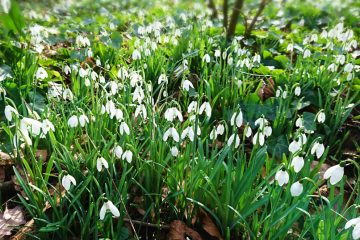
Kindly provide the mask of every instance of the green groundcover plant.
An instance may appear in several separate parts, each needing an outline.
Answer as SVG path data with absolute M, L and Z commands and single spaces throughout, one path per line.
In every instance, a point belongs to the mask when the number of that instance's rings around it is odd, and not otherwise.
M 258 1 L 250 1 L 245 5 L 233 38 L 228 38 L 222 24 L 221 8 L 215 18 L 205 2 L 181 1 L 38 1 L 34 2 L 1 0 L 0 23 L 0 150 L 14 160 L 13 166 L 5 170 L 14 180 L 18 190 L 10 199 L 0 195 L 1 209 L 5 212 L 9 204 L 22 206 L 26 220 L 33 219 L 34 225 L 24 234 L 30 239 L 174 239 L 173 220 L 180 220 L 207 239 L 360 239 L 359 152 L 360 120 L 359 37 L 359 4 L 355 1 L 270 1 L 259 18 L 253 31 L 244 37 L 247 18 L 257 14 L 253 8 Z M 203 216 L 212 229 L 205 227 Z

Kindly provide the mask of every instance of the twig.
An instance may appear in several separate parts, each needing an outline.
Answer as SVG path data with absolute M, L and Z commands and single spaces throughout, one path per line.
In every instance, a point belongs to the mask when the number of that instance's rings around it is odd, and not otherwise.
M 112 182 L 116 190 L 120 196 L 120 200 L 124 208 L 125 212 L 127 216 L 132 229 L 134 232 L 136 239 L 140 239 L 139 238 L 137 234 L 132 220 L 131 219 L 130 215 L 126 208 L 126 206 L 122 198 L 121 193 L 117 187 L 117 185 L 115 183 L 114 179 L 112 179 Z M 110 173 L 108 169 L 108 173 L 110 176 Z
M 170 227 L 169 225 L 161 224 L 156 224 L 144 222 L 136 220 L 129 219 L 127 218 L 123 218 L 124 222 L 128 222 L 139 225 L 144 226 L 158 228 L 165 229 L 169 229 Z

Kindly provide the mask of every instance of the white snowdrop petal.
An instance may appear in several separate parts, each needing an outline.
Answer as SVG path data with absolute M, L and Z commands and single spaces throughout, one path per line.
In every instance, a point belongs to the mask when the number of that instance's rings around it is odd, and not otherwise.
M 70 181 L 69 180 L 65 175 L 62 179 L 62 184 L 66 191 L 67 189 L 67 192 L 70 188 Z
M 121 146 L 116 146 L 114 150 L 115 154 L 115 155 L 117 158 L 121 158 L 121 157 L 123 153 L 123 148 L 122 150 Z
M 339 166 L 340 165 L 336 165 L 338 166 L 333 172 L 331 177 L 330 178 L 330 182 L 333 186 L 334 185 L 341 181 L 342 178 L 344 174 L 344 168 Z
M 294 183 L 291 186 L 290 191 L 292 196 L 295 197 L 300 196 L 303 191 L 303 185 L 299 182 L 298 181 Z
M 171 149 L 171 153 L 173 157 L 174 155 L 174 157 L 178 156 L 179 151 L 178 150 L 176 146 L 173 146 Z
M 229 138 L 227 142 L 227 145 L 230 146 L 231 146 L 234 140 L 235 136 L 235 134 L 232 134 Z
M 348 221 L 347 222 L 345 225 L 345 229 L 347 229 L 355 225 L 360 223 L 360 217 L 359 217 L 352 219 Z
M 120 213 L 117 207 L 110 201 L 108 201 L 108 208 L 114 217 L 120 217 Z
M 302 169 L 304 165 L 304 161 L 303 157 L 302 157 L 297 156 L 293 158 L 291 166 L 292 165 L 294 167 L 294 171 L 297 173 Z
M 237 116 L 236 119 L 236 123 L 237 127 L 241 127 L 241 126 L 243 123 L 243 115 L 241 111 L 240 111 Z
M 100 220 L 103 220 L 105 216 L 107 209 L 106 205 L 104 203 L 100 210 L 100 215 L 99 213 L 100 217 Z
M 319 144 L 316 150 L 316 155 L 318 159 L 320 159 L 324 152 L 325 148 L 323 144 Z
M 276 173 L 275 178 L 276 181 L 277 179 L 279 186 L 283 186 L 284 184 L 288 183 L 289 179 L 289 175 L 286 171 L 280 170 Z
M 354 228 L 352 232 L 352 236 L 354 240 L 360 239 L 360 224 L 358 223 Z

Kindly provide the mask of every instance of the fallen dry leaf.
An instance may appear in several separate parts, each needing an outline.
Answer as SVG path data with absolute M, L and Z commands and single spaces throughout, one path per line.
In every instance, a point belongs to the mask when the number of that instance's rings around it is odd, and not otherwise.
M 15 208 L 11 209 L 6 208 L 4 212 L 5 213 L 0 213 L 0 238 L 2 238 L 5 236 L 11 235 L 11 231 L 15 228 L 26 223 L 25 218 L 24 220 L 24 215 L 20 207 L 16 206 Z
M 171 222 L 169 231 L 168 235 L 168 239 L 171 240 L 185 240 L 187 235 L 189 237 L 193 240 L 202 240 L 201 236 L 197 232 L 190 228 L 183 222 L 179 220 L 175 220 Z
M 201 224 L 202 222 L 202 228 L 211 236 L 216 238 L 217 239 L 221 240 L 223 239 L 219 231 L 217 226 L 216 225 L 210 217 L 207 212 L 206 212 L 202 209 L 200 209 L 201 219 L 202 219 Z

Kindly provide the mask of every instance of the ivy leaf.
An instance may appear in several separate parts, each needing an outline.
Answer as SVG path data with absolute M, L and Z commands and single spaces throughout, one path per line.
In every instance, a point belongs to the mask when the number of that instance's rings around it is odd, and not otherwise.
M 304 124 L 305 129 L 309 131 L 314 131 L 316 130 L 316 126 L 315 119 L 316 115 L 312 113 L 308 112 L 304 112 L 303 114 Z

